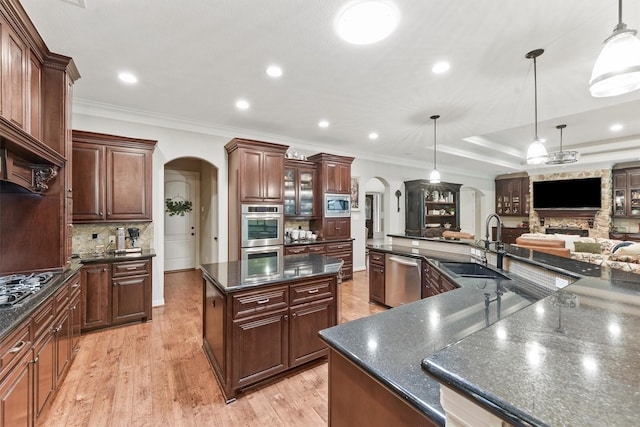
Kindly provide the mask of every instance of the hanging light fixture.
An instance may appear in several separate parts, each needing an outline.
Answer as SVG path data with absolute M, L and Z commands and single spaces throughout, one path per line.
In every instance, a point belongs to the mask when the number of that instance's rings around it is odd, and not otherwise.
M 606 97 L 620 95 L 640 89 L 640 40 L 635 37 L 637 31 L 628 29 L 626 24 L 622 23 L 622 0 L 618 1 L 618 23 L 614 29 L 613 34 L 604 41 L 604 46 L 594 65 L 590 81 L 590 94 L 595 97 Z
M 542 49 L 536 49 L 526 54 L 526 58 L 530 59 L 533 58 L 534 80 L 534 106 L 535 120 L 534 125 L 535 133 L 534 138 L 528 148 L 527 153 L 527 164 L 541 164 L 547 162 L 547 153 L 546 149 L 538 137 L 537 128 L 537 79 L 536 58 L 540 56 L 545 51 Z
M 560 130 L 560 151 L 554 152 L 549 153 L 548 158 L 546 164 L 564 164 L 573 163 L 577 162 L 578 158 L 578 152 L 571 150 L 563 151 L 562 138 L 563 129 L 568 125 L 562 124 L 555 127 Z
M 434 125 L 434 168 L 430 175 L 430 183 L 432 184 L 436 184 L 441 182 L 441 178 L 440 174 L 437 169 L 436 164 L 436 152 L 437 154 L 436 145 L 436 120 L 441 117 L 438 115 L 434 115 L 430 117 L 433 121 Z

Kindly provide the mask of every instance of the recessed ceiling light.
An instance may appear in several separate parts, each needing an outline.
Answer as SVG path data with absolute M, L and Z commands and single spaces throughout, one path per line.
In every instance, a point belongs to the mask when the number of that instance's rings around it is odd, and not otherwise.
M 129 84 L 134 84 L 138 82 L 138 80 L 136 76 L 132 73 L 128 72 L 122 72 L 118 74 L 118 78 L 122 81 Z
M 349 3 L 342 8 L 338 14 L 335 21 L 335 29 L 339 36 L 346 41 L 353 44 L 364 45 L 377 42 L 387 37 L 394 31 L 398 24 L 400 15 L 399 10 L 393 2 L 386 0 L 357 0 Z
M 611 131 L 616 132 L 617 132 L 623 129 L 623 125 L 618 123 L 619 124 L 613 124 L 610 128 Z
M 250 103 L 246 100 L 242 99 L 236 101 L 236 107 L 241 110 L 246 110 L 250 107 Z
M 270 76 L 270 77 L 277 78 L 282 76 L 283 72 L 282 68 L 279 66 L 274 64 L 267 67 L 266 72 L 266 74 Z
M 435 74 L 441 74 L 445 73 L 450 70 L 450 65 L 449 63 L 445 61 L 435 63 L 432 68 L 432 72 Z
M 374 132 L 371 132 L 368 137 L 370 138 L 368 139 L 374 140 L 378 139 L 379 136 L 378 133 Z
M 326 120 L 321 120 L 318 124 L 319 127 L 323 128 L 327 128 L 329 126 L 329 122 Z

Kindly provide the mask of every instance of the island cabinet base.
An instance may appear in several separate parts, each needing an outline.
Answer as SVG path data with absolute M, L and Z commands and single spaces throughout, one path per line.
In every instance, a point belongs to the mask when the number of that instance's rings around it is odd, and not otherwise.
M 432 427 L 440 426 L 411 406 L 367 373 L 336 351 L 330 348 L 329 355 L 329 426 L 334 427 L 364 425 L 372 427 L 405 426 L 417 426 Z
M 480 427 L 514 427 L 513 425 L 503 420 L 452 389 L 441 384 L 440 388 L 441 396 L 440 400 L 446 415 L 447 427 L 464 427 L 470 425 Z
M 241 292 L 226 293 L 207 277 L 203 278 L 203 349 L 213 369 L 227 403 L 234 401 L 238 392 L 265 380 L 271 379 L 307 363 L 328 356 L 328 347 L 319 337 L 318 331 L 337 325 L 337 272 L 329 275 L 260 286 Z

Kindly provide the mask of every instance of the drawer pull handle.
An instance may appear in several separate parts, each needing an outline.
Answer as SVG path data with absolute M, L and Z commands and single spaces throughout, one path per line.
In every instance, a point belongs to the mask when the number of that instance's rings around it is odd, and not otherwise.
M 265 304 L 269 302 L 271 300 L 268 298 L 264 298 L 266 299 L 261 299 L 256 301 L 257 304 Z
M 126 270 L 134 270 L 138 267 L 134 266 L 129 266 L 131 267 L 127 267 Z
M 76 288 L 80 287 L 80 284 L 78 283 L 75 284 L 70 287 L 72 288 Z
M 15 345 L 15 346 L 9 350 L 9 353 L 18 353 L 26 344 L 26 342 L 22 340 Z
M 309 294 L 314 294 L 319 292 L 319 289 L 317 288 L 313 289 L 308 291 Z

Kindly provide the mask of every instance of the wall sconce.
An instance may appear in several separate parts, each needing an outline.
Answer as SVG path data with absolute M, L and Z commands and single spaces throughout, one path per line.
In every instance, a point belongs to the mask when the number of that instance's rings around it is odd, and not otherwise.
M 400 207 L 399 200 L 402 194 L 400 190 L 396 190 L 395 195 L 397 199 L 397 212 L 400 212 Z

